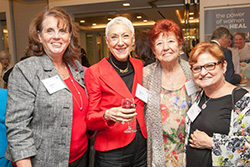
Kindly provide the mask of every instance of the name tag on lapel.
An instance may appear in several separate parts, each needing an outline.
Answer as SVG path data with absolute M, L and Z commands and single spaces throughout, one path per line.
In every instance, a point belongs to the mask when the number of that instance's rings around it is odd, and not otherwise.
M 51 94 L 52 94 L 62 89 L 66 88 L 65 84 L 63 82 L 58 75 L 57 75 L 53 76 L 53 77 L 42 80 L 42 82 L 46 88 L 50 95 Z
M 141 85 L 137 83 L 136 93 L 135 96 L 146 103 L 147 103 L 148 99 L 148 90 Z

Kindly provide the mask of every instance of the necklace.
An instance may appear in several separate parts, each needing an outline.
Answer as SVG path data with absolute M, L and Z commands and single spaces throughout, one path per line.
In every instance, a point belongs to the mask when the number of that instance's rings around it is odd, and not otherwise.
M 74 82 L 69 73 L 70 80 L 72 83 L 72 84 L 77 92 L 78 95 L 80 100 L 80 105 L 79 103 L 75 97 L 73 93 L 72 94 L 72 95 L 78 106 L 80 110 L 80 112 L 83 108 L 83 102 L 81 94 Z
M 210 97 L 207 101 L 206 99 L 206 95 L 204 93 L 205 97 L 205 100 L 204 104 L 202 104 L 201 108 L 204 110 L 207 106 L 207 102 L 211 99 Z
M 121 72 L 119 73 L 124 73 L 128 72 L 129 62 L 127 63 L 127 67 L 123 70 L 118 67 L 113 63 L 112 58 L 110 58 L 110 60 L 113 66 Z

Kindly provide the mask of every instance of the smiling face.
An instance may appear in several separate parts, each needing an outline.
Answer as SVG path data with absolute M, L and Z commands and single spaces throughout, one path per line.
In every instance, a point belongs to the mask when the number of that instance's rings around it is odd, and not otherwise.
M 122 61 L 126 61 L 132 49 L 132 48 L 134 41 L 134 36 L 133 36 L 131 31 L 126 25 L 117 23 L 117 24 L 112 25 L 110 28 L 106 38 L 106 43 L 110 51 L 115 57 L 117 60 Z
M 2 56 L 0 59 L 3 69 L 5 69 L 6 70 L 9 65 L 9 59 L 7 55 L 6 56 Z
M 241 49 L 245 46 L 245 42 L 244 38 L 240 35 L 235 35 L 234 40 L 234 46 L 240 49 Z
M 156 38 L 155 42 L 154 40 L 154 44 L 153 51 L 156 57 L 161 63 L 165 63 L 173 61 L 176 61 L 178 58 L 179 53 L 180 55 L 181 46 L 179 46 L 178 41 L 175 34 L 173 33 L 169 33 L 166 35 L 165 33 L 161 33 L 158 38 Z
M 226 63 L 225 60 L 223 66 L 221 63 L 215 66 L 216 67 L 212 70 L 208 71 L 203 67 L 200 72 L 196 73 L 193 72 L 193 77 L 196 84 L 205 90 L 208 89 L 212 89 L 216 90 L 217 86 L 218 87 L 225 82 L 224 74 L 226 71 Z M 197 61 L 194 65 L 193 63 L 193 68 L 198 66 L 202 66 L 205 64 L 214 62 L 218 62 L 219 60 L 211 55 L 211 54 L 204 52 L 206 53 L 203 53 L 197 57 Z
M 62 25 L 64 24 L 58 24 L 58 19 L 52 16 L 48 16 L 43 22 L 43 28 L 41 32 L 38 32 L 38 35 L 39 39 L 43 46 L 43 48 L 45 52 L 49 57 L 54 58 L 59 57 L 63 58 L 62 57 L 70 42 L 70 39 L 71 35 L 68 30 L 68 29 L 64 28 L 67 27 Z

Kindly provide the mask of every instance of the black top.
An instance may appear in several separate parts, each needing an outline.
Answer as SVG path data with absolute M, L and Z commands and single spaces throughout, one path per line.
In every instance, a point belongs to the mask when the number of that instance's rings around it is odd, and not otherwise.
M 229 132 L 230 123 L 232 106 L 232 97 L 231 95 L 227 95 L 219 98 L 211 98 L 207 103 L 207 107 L 203 110 L 201 112 L 191 125 L 190 130 L 190 135 L 197 129 L 206 133 L 211 137 L 213 136 L 213 133 L 228 134 Z M 212 165 L 211 149 L 199 149 L 193 148 L 188 145 L 187 148 L 187 167 L 211 167 Z M 240 89 L 235 91 L 234 95 L 234 99 L 235 103 L 242 98 L 247 91 L 245 89 L 240 88 Z M 200 101 L 198 105 L 199 105 L 200 109 L 203 103 L 210 98 L 205 95 L 205 93 L 203 93 L 203 94 Z
M 120 61 L 118 61 L 111 53 L 111 55 L 107 60 L 111 65 L 117 72 L 123 80 L 127 86 L 131 93 L 132 91 L 134 75 L 134 70 L 132 65 L 129 60 L 129 58 L 125 61 L 124 62 Z M 128 67 L 128 72 L 123 73 L 122 74 L 119 69 L 123 70 L 126 69 L 127 65 Z M 118 68 L 120 68 L 118 69 L 112 64 L 114 63 Z M 112 59 L 112 62 L 109 60 Z

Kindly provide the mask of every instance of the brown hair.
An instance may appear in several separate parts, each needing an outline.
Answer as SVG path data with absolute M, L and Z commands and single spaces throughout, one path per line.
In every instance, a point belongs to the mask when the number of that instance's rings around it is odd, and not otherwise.
M 148 35 L 149 29 L 140 29 L 142 30 L 137 30 L 135 34 L 135 51 L 136 55 L 144 61 L 151 60 L 152 60 L 156 57 L 155 56 L 152 50 L 149 45 L 149 40 Z
M 177 25 L 174 21 L 166 19 L 161 20 L 157 21 L 150 31 L 149 34 L 149 40 L 150 46 L 153 50 L 154 46 L 154 43 L 157 38 L 158 38 L 161 33 L 169 33 L 173 32 L 176 36 L 178 41 L 178 44 L 181 46 L 183 44 L 184 40 L 181 28 Z
M 198 43 L 191 51 L 189 57 L 189 63 L 191 66 L 195 64 L 196 62 L 197 64 L 197 60 L 200 55 L 204 53 L 208 53 L 210 54 L 223 64 L 225 60 L 223 52 L 220 46 L 216 44 L 207 42 L 200 42 L 202 43 Z
M 80 51 L 78 43 L 78 32 L 76 27 L 73 23 L 71 18 L 68 13 L 64 10 L 60 8 L 50 8 L 52 9 L 45 10 L 39 13 L 32 21 L 29 27 L 29 39 L 28 37 L 29 43 L 29 55 L 32 56 L 40 56 L 44 54 L 45 53 L 43 49 L 41 51 L 40 48 L 42 48 L 42 44 L 41 44 L 37 33 L 43 31 L 43 22 L 47 17 L 52 16 L 58 19 L 58 25 L 61 25 L 71 33 L 71 36 L 70 43 L 67 50 L 65 52 L 63 56 L 63 60 L 72 59 L 72 58 L 76 59 L 80 56 Z
M 235 38 L 236 35 L 240 35 L 244 40 L 245 42 L 246 36 L 245 38 L 245 33 L 241 32 L 237 32 L 234 36 Z

